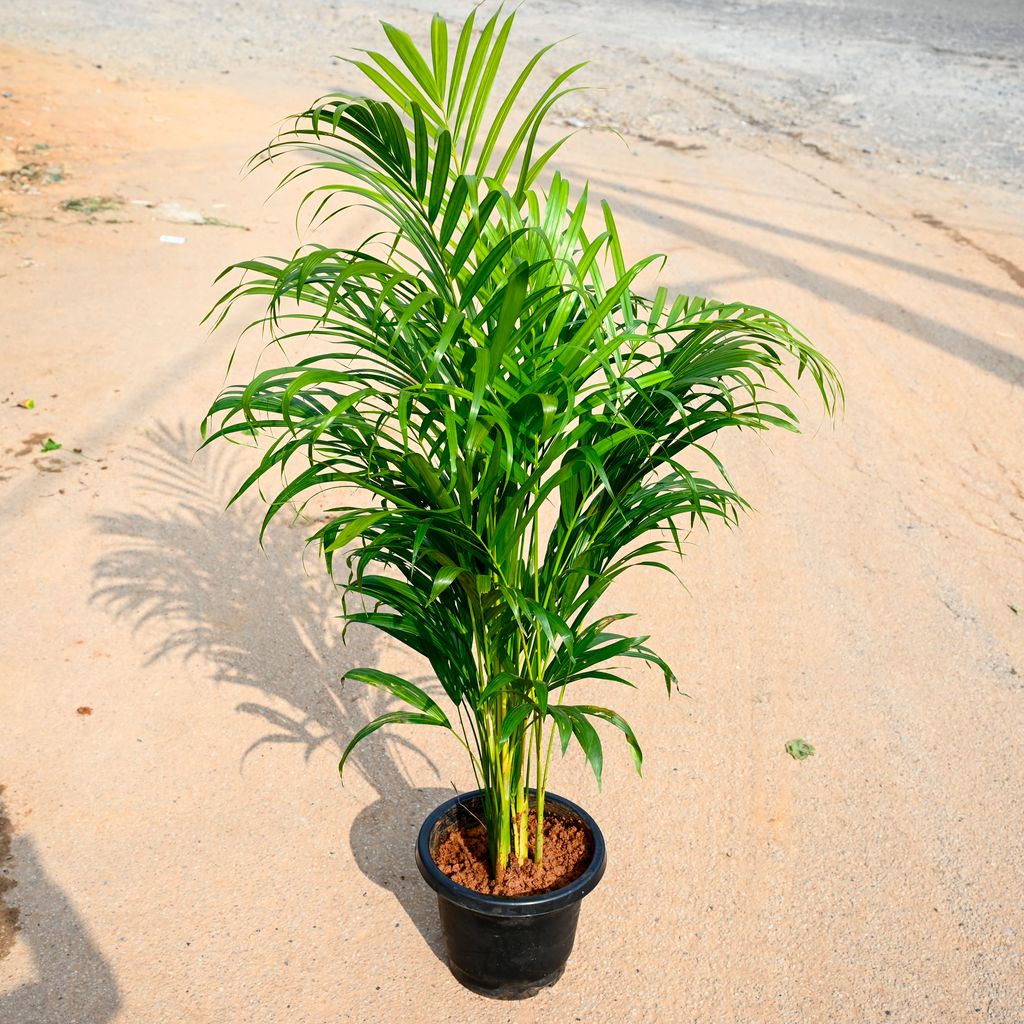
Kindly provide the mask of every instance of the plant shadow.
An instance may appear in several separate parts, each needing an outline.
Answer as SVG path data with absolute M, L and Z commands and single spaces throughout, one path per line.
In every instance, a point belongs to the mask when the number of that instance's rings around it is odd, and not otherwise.
M 340 640 L 340 597 L 318 559 L 305 568 L 300 553 L 304 538 L 316 529 L 272 526 L 261 551 L 256 540 L 263 507 L 244 498 L 225 512 L 238 472 L 226 447 L 192 457 L 199 439 L 182 424 L 156 426 L 132 455 L 135 469 L 132 494 L 140 509 L 101 515 L 94 521 L 107 549 L 94 567 L 92 599 L 117 619 L 128 622 L 145 647 L 148 665 L 173 657 L 209 668 L 211 683 L 245 687 L 259 694 L 237 704 L 238 712 L 261 719 L 269 730 L 241 753 L 240 768 L 261 746 L 287 744 L 299 747 L 306 762 L 323 747 L 339 755 L 356 731 L 376 716 L 395 707 L 385 691 L 340 681 L 347 670 L 379 663 L 383 634 L 352 626 L 344 643 Z M 433 895 L 418 877 L 413 850 L 420 822 L 450 791 L 413 786 L 399 756 L 422 760 L 436 775 L 436 767 L 407 736 L 384 729 L 356 748 L 345 771 L 362 777 L 379 796 L 354 819 L 348 840 L 356 863 L 369 881 L 392 892 L 431 950 L 444 960 Z
M 403 790 L 385 793 L 358 813 L 350 828 L 350 847 L 361 872 L 378 886 L 392 893 L 431 950 L 442 962 L 447 963 L 439 922 L 436 897 L 420 877 L 413 854 L 415 840 L 422 822 L 431 811 L 452 794 L 451 790 L 407 787 Z
M 86 927 L 68 897 L 49 876 L 29 835 L 14 834 L 5 813 L 0 785 L 0 963 L 10 954 L 18 935 L 28 945 L 35 968 L 35 979 L 0 994 L 0 1020 L 7 1024 L 66 1024 L 70 1021 L 87 1021 L 91 1024 L 103 1024 L 114 1019 L 122 1004 L 114 972 L 90 937 Z
M 933 315 L 932 309 L 909 305 L 879 291 L 860 286 L 843 273 L 827 269 L 843 256 L 871 263 L 896 272 L 942 284 L 947 288 L 981 296 L 993 302 L 1020 307 L 1024 302 L 1020 294 L 985 284 L 974 279 L 857 245 L 738 213 L 723 205 L 719 207 L 672 195 L 663 190 L 645 189 L 633 182 L 623 193 L 621 184 L 599 172 L 589 175 L 592 182 L 617 195 L 616 210 L 646 226 L 671 231 L 680 239 L 725 255 L 757 273 L 791 281 L 852 314 L 910 334 L 936 348 L 1017 386 L 1024 378 L 1024 360 L 1013 351 Z M 788 255 L 787 240 L 815 244 L 830 256 L 814 266 Z M 1019 276 L 1021 270 L 1001 256 L 973 246 L 984 258 Z M 783 241 L 772 248 L 752 241 L 757 232 L 770 232 Z M 721 231 L 701 223 L 698 217 L 714 217 Z M 734 225 L 738 230 L 726 230 L 723 225 Z M 928 223 L 928 214 L 916 216 Z

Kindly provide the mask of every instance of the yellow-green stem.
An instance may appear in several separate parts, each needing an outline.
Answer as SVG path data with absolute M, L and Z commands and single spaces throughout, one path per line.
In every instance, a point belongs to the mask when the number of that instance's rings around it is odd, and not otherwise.
M 537 768 L 536 817 L 536 828 L 534 858 L 535 864 L 539 866 L 543 863 L 543 835 L 545 792 L 545 781 L 542 775 L 543 764 L 541 755 L 542 745 L 542 729 L 539 722 L 535 730 L 536 746 Z

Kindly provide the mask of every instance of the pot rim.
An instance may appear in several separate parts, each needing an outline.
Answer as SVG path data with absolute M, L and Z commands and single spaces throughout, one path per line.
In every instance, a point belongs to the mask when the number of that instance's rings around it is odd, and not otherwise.
M 602 832 L 592 817 L 574 802 L 549 791 L 545 794 L 546 806 L 554 803 L 574 814 L 591 833 L 593 848 L 591 860 L 583 874 L 569 884 L 545 893 L 522 897 L 505 897 L 482 894 L 455 882 L 437 867 L 430 852 L 430 840 L 437 823 L 457 806 L 482 795 L 482 790 L 477 789 L 448 799 L 427 816 L 420 829 L 416 846 L 416 864 L 423 878 L 439 896 L 458 906 L 487 916 L 510 917 L 530 917 L 554 912 L 578 902 L 595 888 L 603 876 L 606 866 L 606 848 Z

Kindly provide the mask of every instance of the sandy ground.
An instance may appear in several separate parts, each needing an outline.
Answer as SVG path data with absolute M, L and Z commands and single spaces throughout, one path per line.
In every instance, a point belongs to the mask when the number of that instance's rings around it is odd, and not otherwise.
M 690 117 L 717 119 L 719 130 L 624 124 L 624 139 L 586 129 L 568 147 L 562 168 L 616 202 L 630 252 L 668 251 L 667 285 L 764 303 L 793 318 L 831 355 L 846 377 L 849 410 L 834 430 L 809 407 L 802 437 L 732 438 L 719 451 L 757 511 L 738 532 L 695 536 L 683 572 L 688 594 L 666 578 L 634 575 L 614 595 L 676 666 L 691 698 L 667 698 L 652 674 L 635 693 L 601 694 L 634 723 L 648 756 L 642 781 L 612 736 L 602 793 L 575 757 L 560 764 L 553 788 L 587 805 L 610 845 L 607 878 L 585 903 L 576 950 L 561 983 L 525 1004 L 496 1004 L 457 987 L 443 963 L 432 895 L 416 876 L 411 845 L 424 814 L 469 777 L 455 745 L 439 732 L 393 732 L 366 743 L 344 788 L 335 771 L 339 748 L 382 704 L 338 676 L 355 664 L 422 672 L 399 647 L 362 632 L 339 644 L 334 600 L 311 555 L 303 561 L 304 523 L 278 525 L 259 552 L 253 506 L 221 511 L 246 460 L 227 450 L 193 459 L 199 419 L 222 380 L 238 322 L 210 341 L 196 324 L 215 296 L 211 277 L 230 260 L 294 247 L 290 196 L 265 201 L 272 177 L 239 178 L 238 169 L 284 116 L 330 84 L 322 70 L 280 77 L 196 66 L 183 76 L 87 55 L 97 35 L 0 47 L 0 157 L 21 170 L 0 180 L 0 574 L 0 786 L 0 1020 L 14 1024 L 391 1021 L 1024 1022 L 1024 220 L 1020 191 L 983 175 L 953 182 L 881 153 L 861 154 L 839 127 L 822 142 L 750 125 L 736 96 L 680 79 L 673 87 Z M 782 746 L 799 735 L 818 747 L 809 762 L 793 762 Z M 63 201 L 115 196 L 106 210 L 62 210 Z M 603 123 L 600 104 L 566 114 Z M 352 40 L 368 38 L 369 17 L 351 23 Z M 180 223 L 184 209 L 220 223 Z

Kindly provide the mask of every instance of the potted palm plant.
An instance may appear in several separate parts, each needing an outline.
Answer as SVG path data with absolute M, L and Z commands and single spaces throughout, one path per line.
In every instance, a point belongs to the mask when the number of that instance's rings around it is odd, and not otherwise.
M 831 412 L 842 395 L 834 367 L 784 320 L 761 307 L 634 290 L 637 277 L 660 256 L 627 264 L 609 205 L 592 217 L 587 198 L 558 173 L 542 175 L 565 138 L 541 144 L 542 122 L 581 64 L 546 83 L 520 117 L 514 111 L 548 46 L 532 57 L 493 104 L 491 100 L 514 19 L 499 12 L 478 27 L 473 13 L 453 35 L 439 15 L 431 22 L 429 49 L 385 23 L 391 54 L 372 52 L 352 61 L 378 97 L 336 92 L 318 101 L 254 159 L 256 165 L 288 153 L 303 158 L 281 182 L 319 175 L 300 203 L 317 227 L 354 205 L 372 210 L 375 231 L 354 244 L 308 244 L 290 257 L 247 260 L 227 269 L 242 275 L 209 314 L 218 324 L 239 300 L 257 299 L 274 343 L 297 356 L 219 394 L 204 424 L 205 439 L 264 440 L 258 463 L 237 493 L 278 478 L 263 527 L 283 508 L 328 496 L 325 524 L 313 536 L 341 591 L 344 620 L 375 626 L 427 658 L 436 689 L 372 668 L 352 669 L 347 677 L 390 692 L 397 705 L 356 732 L 343 753 L 340 770 L 356 745 L 385 725 L 427 725 L 450 730 L 472 766 L 479 789 L 438 808 L 424 823 L 416 850 L 420 871 L 437 894 L 452 970 L 465 984 L 499 994 L 523 994 L 558 977 L 572 946 L 580 900 L 600 881 L 605 841 L 587 813 L 548 790 L 553 751 L 578 743 L 599 782 L 603 768 L 599 724 L 621 731 L 639 770 L 642 751 L 631 727 L 615 710 L 575 697 L 587 682 L 632 684 L 622 666 L 632 659 L 656 668 L 671 690 L 674 674 L 643 637 L 618 631 L 626 613 L 597 615 L 594 608 L 618 576 L 637 563 L 670 569 L 664 558 L 698 522 L 735 521 L 744 506 L 709 443 L 727 428 L 796 428 L 797 417 L 774 393 L 806 374 Z

